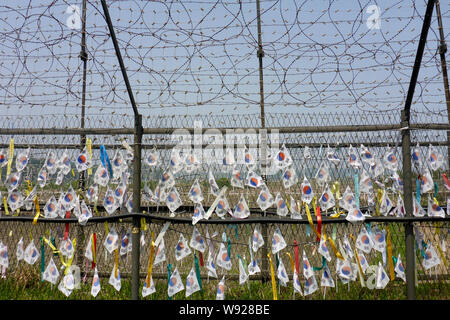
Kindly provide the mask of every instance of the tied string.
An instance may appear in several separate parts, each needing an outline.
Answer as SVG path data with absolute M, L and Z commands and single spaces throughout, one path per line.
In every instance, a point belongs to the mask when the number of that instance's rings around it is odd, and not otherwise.
M 96 265 L 96 233 L 93 233 L 91 237 L 92 241 L 92 254 L 93 254 L 92 269 L 94 269 Z
M 51 248 L 54 255 L 59 255 L 62 264 L 65 268 L 65 270 L 64 274 L 66 275 L 72 263 L 76 250 L 76 239 L 75 237 L 72 241 L 72 245 L 74 249 L 74 252 L 70 258 L 69 256 L 65 262 L 62 253 L 58 250 L 54 244 L 54 241 L 51 241 L 45 237 L 42 237 L 42 240 L 49 245 L 50 249 Z M 42 246 L 41 249 L 42 251 Z
M 90 138 L 87 138 L 86 144 L 87 150 L 88 154 L 89 152 L 90 159 L 92 159 L 92 143 Z M 92 167 L 89 167 L 87 171 L 88 176 L 92 175 Z
M 300 275 L 299 270 L 299 249 L 298 244 L 296 240 L 294 240 L 294 246 L 295 262 L 295 267 L 298 275 L 299 273 Z
M 342 260 L 346 260 L 344 258 L 338 250 L 334 241 L 331 236 L 329 238 L 325 232 L 325 228 L 324 226 L 323 235 L 323 239 L 325 243 L 328 240 L 336 257 Z M 335 231 L 334 228 L 333 231 Z
M 37 196 L 37 192 L 36 195 L 33 200 L 35 205 L 36 210 L 36 214 L 33 220 L 32 224 L 35 225 L 37 224 L 37 221 L 40 215 L 41 215 L 40 210 L 39 204 Z M 31 194 L 32 190 L 31 182 L 28 178 L 27 183 L 28 190 Z
M 310 226 L 315 233 L 318 238 L 320 239 L 320 235 L 314 226 L 310 212 L 310 209 L 307 203 L 305 202 L 304 201 L 305 210 L 307 214 L 308 221 Z
M 387 247 L 387 251 L 388 257 L 392 257 L 392 247 L 390 230 L 389 226 L 385 229 L 387 230 L 386 241 Z M 392 258 L 391 260 L 390 258 L 389 261 L 390 277 L 391 281 L 394 281 L 395 279 L 394 267 Z
M 322 256 L 322 266 L 320 267 L 314 267 L 313 265 L 313 271 L 319 271 L 323 269 L 326 265 L 327 263 L 327 259 L 326 261 L 325 257 Z

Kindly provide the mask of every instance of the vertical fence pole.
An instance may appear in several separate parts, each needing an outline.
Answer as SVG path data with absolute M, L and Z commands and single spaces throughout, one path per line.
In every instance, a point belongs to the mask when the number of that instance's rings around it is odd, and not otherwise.
M 413 209 L 412 188 L 412 183 L 413 177 L 411 169 L 411 149 L 410 126 L 410 111 L 422 59 L 428 32 L 430 26 L 433 9 L 436 0 L 429 0 L 427 6 L 414 65 L 405 104 L 405 108 L 402 112 L 402 155 L 403 159 L 404 201 L 406 216 L 412 216 Z M 415 245 L 413 225 L 410 221 L 405 224 L 405 239 L 406 261 L 407 300 L 416 300 L 415 283 Z M 392 257 L 387 258 L 392 260 Z
M 134 140 L 133 181 L 133 212 L 140 212 L 141 188 L 141 151 L 143 130 L 142 125 L 142 115 L 138 115 L 136 118 Z M 139 287 L 140 255 L 140 219 L 137 217 L 133 217 L 132 236 L 132 268 L 131 272 L 132 280 L 132 300 L 139 300 Z

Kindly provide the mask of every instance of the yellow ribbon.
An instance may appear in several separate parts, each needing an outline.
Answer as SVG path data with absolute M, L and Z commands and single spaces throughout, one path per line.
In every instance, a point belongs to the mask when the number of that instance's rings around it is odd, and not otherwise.
M 94 234 L 91 234 L 91 248 L 93 255 L 93 263 L 96 264 L 96 250 L 94 242 Z
M 325 227 L 324 225 L 323 232 L 323 238 L 325 243 L 328 240 L 336 257 L 342 260 L 346 260 L 344 258 L 338 250 L 332 238 L 331 237 L 327 237 L 327 234 L 325 232 Z
M 148 263 L 148 267 L 146 280 L 147 288 L 149 288 L 151 284 L 151 279 L 152 269 L 154 257 L 155 247 L 154 236 L 154 232 L 152 232 L 152 237 L 150 250 L 150 254 Z
M 11 172 L 12 160 L 13 160 L 14 152 L 14 138 L 11 138 L 9 148 L 9 154 L 7 166 L 7 176 L 9 176 Z
M 147 231 L 147 225 L 146 220 L 145 218 L 141 218 L 141 230 L 146 231 Z
M 33 220 L 33 223 L 31 224 L 36 225 L 37 223 L 37 221 L 40 215 L 41 215 L 40 211 L 39 202 L 38 204 L 37 192 L 36 195 L 34 199 L 33 199 L 35 206 L 36 210 L 36 214 Z M 27 183 L 29 193 L 31 193 L 32 189 L 31 184 L 31 182 L 28 178 Z
M 387 231 L 387 235 L 386 239 L 387 247 L 387 251 L 390 273 L 390 277 L 391 281 L 394 281 L 395 279 L 394 267 L 393 263 L 392 254 L 392 248 L 390 230 L 388 226 Z
M 291 255 L 289 254 L 291 253 L 286 252 L 286 253 L 288 256 L 290 260 L 291 267 L 293 272 L 294 275 L 296 271 L 295 269 L 295 266 L 294 261 Z
M 330 218 L 339 218 L 342 213 L 343 215 L 344 211 L 340 211 L 338 212 L 337 212 L 332 215 L 330 215 Z
M 316 216 L 317 216 L 316 203 L 316 198 L 317 197 L 313 196 L 313 201 L 312 199 L 313 207 L 313 211 L 315 215 Z
M 278 300 L 277 294 L 276 287 L 275 277 L 274 270 L 270 253 L 268 253 L 267 256 L 269 260 L 271 273 L 272 288 L 273 294 L 273 300 Z
M 92 159 L 92 145 L 90 137 L 89 139 L 88 137 L 86 142 L 87 146 L 87 150 L 90 156 L 90 159 Z M 91 167 L 87 169 L 88 176 L 91 175 L 92 175 L 92 167 Z
M 119 251 L 117 248 L 115 251 L 115 264 L 114 266 L 115 278 L 119 277 L 118 276 L 118 255 Z
M 376 208 L 376 213 L 379 217 L 380 213 L 381 202 L 384 192 L 382 189 L 378 189 L 377 205 Z
M 105 228 L 105 233 L 106 235 L 109 234 L 109 228 L 108 223 L 106 220 L 104 224 Z
M 311 227 L 317 236 L 318 237 L 320 238 L 321 235 L 320 235 L 314 226 L 310 212 L 310 210 L 308 204 L 305 202 L 304 201 L 305 208 L 307 215 L 308 221 Z
M 8 215 L 9 215 L 9 210 L 8 208 L 6 196 L 3 197 L 3 202 L 5 210 L 5 214 Z
M 75 256 L 76 248 L 76 241 L 75 237 L 72 241 L 73 249 L 74 249 L 73 253 L 74 252 L 72 256 L 68 258 L 66 264 L 65 263 L 66 268 L 64 272 L 64 273 L 66 276 L 72 263 Z

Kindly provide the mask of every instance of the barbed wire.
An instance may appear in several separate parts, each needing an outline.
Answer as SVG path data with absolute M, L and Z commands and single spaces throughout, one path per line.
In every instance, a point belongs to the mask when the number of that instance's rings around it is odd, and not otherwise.
M 359 1 L 350 3 L 340 0 L 309 2 L 261 0 L 261 17 L 266 112 L 295 112 L 318 108 L 333 111 L 343 108 L 375 113 L 403 109 L 427 1 L 400 0 L 393 3 L 386 1 Z M 257 50 L 257 18 L 255 1 L 127 1 L 108 1 L 113 23 L 139 110 L 144 115 L 183 113 L 188 114 L 257 113 L 260 104 Z M 0 37 L 2 60 L 0 64 L 0 104 L 6 115 L 23 114 L 79 114 L 81 106 L 83 64 L 79 56 L 81 48 L 81 15 L 82 1 L 21 1 L 0 5 Z M 88 62 L 86 104 L 86 116 L 102 113 L 132 113 L 99 0 L 88 0 L 87 5 L 86 34 Z M 413 109 L 441 115 L 447 113 L 438 49 L 440 39 L 435 14 L 432 21 L 413 103 Z M 444 34 L 448 39 L 450 20 L 450 6 L 441 3 Z

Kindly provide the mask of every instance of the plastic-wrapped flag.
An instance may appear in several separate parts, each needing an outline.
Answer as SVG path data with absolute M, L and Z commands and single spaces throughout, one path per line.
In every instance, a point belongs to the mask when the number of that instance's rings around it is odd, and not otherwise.
M 228 201 L 225 195 L 219 195 L 219 197 L 217 205 L 215 211 L 218 216 L 222 218 L 223 218 L 226 213 L 229 212 L 230 208 Z
M 182 205 L 182 202 L 179 194 L 175 186 L 173 186 L 168 193 L 166 199 L 166 204 L 172 214 Z
M 343 243 L 344 249 L 347 255 L 351 258 L 355 257 L 354 256 L 353 251 L 351 247 L 350 243 L 348 239 L 347 234 L 344 235 Z
M 250 211 L 249 209 L 246 201 L 243 194 L 241 194 L 239 202 L 236 205 L 234 209 L 233 216 L 235 218 L 242 219 L 246 218 L 250 215 Z
M 289 281 L 289 278 L 287 274 L 286 269 L 282 261 L 282 259 L 279 259 L 279 262 L 277 270 L 277 277 L 279 280 L 281 285 L 286 287 Z
M 226 148 L 225 155 L 222 160 L 222 165 L 227 169 L 235 164 L 234 151 L 234 150 Z
M 355 197 L 352 191 L 349 186 L 347 186 L 342 197 L 339 201 L 339 203 L 340 207 L 348 211 L 349 211 L 354 208 L 355 202 Z
M 17 244 L 16 251 L 16 257 L 18 262 L 24 259 L 24 250 L 23 237 L 21 237 Z
M 311 152 L 309 147 L 307 146 L 305 146 L 303 154 L 303 156 L 305 160 L 310 159 L 311 159 Z
M 108 283 L 114 287 L 117 291 L 120 291 L 121 287 L 121 282 L 120 271 L 117 265 L 117 277 L 116 274 L 116 266 L 113 266 L 112 270 Z
M 322 162 L 315 176 L 316 181 L 320 187 L 326 184 L 329 179 L 329 167 L 327 163 L 323 162 Z
M 328 185 L 326 185 L 324 191 L 319 199 L 319 204 L 322 211 L 326 211 L 331 208 L 335 206 L 335 199 L 333 194 L 330 189 Z
M 1 266 L 6 269 L 7 268 L 9 267 L 9 261 L 7 249 L 8 249 L 6 245 L 4 245 L 0 240 L 0 266 Z
M 8 190 L 8 192 L 14 191 L 20 185 L 21 179 L 21 172 L 14 172 L 16 173 L 11 173 L 11 174 L 7 176 L 5 183 L 6 186 Z
M 27 148 L 27 149 L 21 152 L 17 155 L 16 162 L 16 170 L 20 172 L 20 171 L 24 170 L 27 165 L 29 161 L 30 148 Z
M 127 197 L 126 193 L 124 197 L 126 200 L 126 208 L 128 212 L 128 213 L 132 213 L 133 211 L 133 197 L 132 193 L 129 197 Z
M 159 161 L 159 156 L 156 150 L 157 149 L 153 149 L 148 155 L 148 156 L 144 158 L 144 161 L 148 166 L 153 167 L 157 165 Z
M 413 194 L 413 215 L 417 217 L 421 217 L 425 216 L 426 212 L 425 211 L 422 207 L 420 203 L 419 203 L 417 199 Z
M 442 167 L 444 163 L 444 161 L 442 155 L 439 153 L 437 151 L 436 147 L 435 147 L 430 144 L 428 151 L 428 163 L 431 169 L 431 170 L 435 171 Z
M 282 176 L 283 187 L 287 189 L 294 185 L 298 182 L 298 177 L 295 170 L 292 166 L 288 167 L 287 167 Z
M 399 176 L 397 172 L 394 172 L 391 178 L 393 179 L 393 181 L 392 188 L 394 192 L 404 193 L 403 192 L 403 181 L 400 176 Z
M 254 170 L 256 166 L 256 157 L 255 153 L 245 147 L 244 150 L 244 162 L 248 170 Z
M 160 242 L 156 251 L 155 257 L 153 263 L 154 266 L 158 265 L 160 263 L 165 261 L 166 260 L 166 256 L 165 251 L 166 253 L 164 240 L 163 238 Z
M 68 238 L 63 240 L 62 240 L 59 247 L 59 251 L 60 251 L 62 255 L 70 258 L 74 253 L 74 247 L 72 241 Z
M 424 254 L 423 266 L 425 270 L 427 270 L 440 264 L 441 262 L 432 245 L 430 241 L 428 244 Z
M 390 212 L 393 207 L 392 201 L 390 199 L 388 195 L 386 190 L 383 190 L 383 194 L 380 203 L 380 212 L 383 216 L 387 216 Z
M 49 174 L 51 175 L 55 174 L 58 167 L 57 164 L 56 156 L 55 156 L 54 152 L 50 151 L 47 155 L 45 162 L 45 166 Z
M 420 184 L 421 182 L 421 192 L 422 194 L 433 190 L 434 188 L 434 183 L 430 172 L 428 168 L 425 167 L 422 171 L 423 171 L 423 175 L 422 173 Z
M 291 196 L 290 197 L 290 208 L 291 218 L 294 219 L 302 219 L 301 210 L 301 208 L 296 200 Z
M 56 185 L 61 185 L 63 181 L 64 177 L 64 176 L 61 170 L 57 173 L 57 176 L 55 182 Z
M 398 169 L 398 160 L 393 149 L 392 148 L 388 148 L 388 149 L 384 155 L 383 158 L 384 166 L 388 169 L 393 171 L 397 171 Z
M 216 300 L 225 300 L 225 275 L 224 275 L 218 285 L 216 295 Z
M 97 168 L 95 173 L 94 176 L 94 183 L 100 185 L 104 187 L 108 184 L 109 180 L 109 175 L 107 170 L 101 163 Z
M 217 266 L 218 266 L 228 271 L 231 270 L 232 264 L 226 247 L 223 242 L 221 244 L 218 255 L 217 254 L 216 262 Z
M 21 207 L 22 207 L 24 202 L 23 199 L 22 193 L 18 191 L 14 191 L 9 193 L 8 194 L 7 199 L 7 203 L 10 207 L 12 211 L 15 211 Z
M 356 242 L 356 247 L 365 253 L 370 253 L 370 252 L 372 249 L 373 245 L 373 241 L 370 236 L 365 227 L 362 227 L 361 231 L 358 236 Z
M 92 163 L 91 162 L 91 158 L 89 153 L 88 153 L 86 148 L 84 148 L 82 152 L 77 156 L 76 165 L 78 172 L 81 172 L 86 170 L 91 167 Z M 48 165 L 48 161 L 47 163 L 47 168 L 50 174 L 53 174 Z M 55 172 L 56 170 L 56 165 L 55 167 Z
M 212 277 L 217 278 L 217 274 L 215 265 L 214 261 L 214 257 L 210 250 L 209 252 L 207 260 L 206 267 L 208 271 L 208 276 Z
M 55 218 L 58 216 L 57 211 L 58 202 L 57 202 L 56 198 L 52 195 L 47 202 L 44 207 L 44 217 L 47 218 Z
M 331 256 L 328 248 L 326 242 L 325 238 L 322 236 L 319 244 L 318 253 L 321 255 L 329 262 L 331 261 Z
M 387 231 L 383 230 L 376 229 L 373 233 L 373 239 L 374 243 L 373 248 L 378 251 L 382 253 L 385 251 L 386 247 L 386 232 Z
M 194 213 L 192 217 L 192 224 L 195 225 L 199 220 L 204 219 L 205 215 L 205 211 L 201 203 L 196 203 L 194 207 Z
M 131 240 L 132 242 L 131 230 L 128 229 L 126 233 L 122 229 L 121 234 L 122 234 L 121 241 L 120 249 L 119 250 L 120 256 L 124 256 L 125 255 L 132 250 L 130 250 L 132 244 Z
M 361 167 L 361 163 L 358 158 L 358 156 L 355 149 L 350 145 L 348 153 L 349 160 L 349 164 L 355 169 Z
M 258 188 L 264 183 L 262 177 L 258 175 L 254 172 L 253 171 L 249 171 L 246 178 L 246 185 L 253 188 Z
M 194 182 L 190 189 L 189 194 L 189 199 L 193 202 L 197 204 L 202 202 L 204 200 L 200 185 L 197 178 Z
M 192 252 L 187 242 L 182 233 L 180 233 L 180 237 L 175 248 L 175 257 L 177 261 L 180 261 L 181 260 L 192 253 Z
M 197 277 L 195 272 L 194 267 L 192 267 L 186 279 L 186 297 L 188 297 L 192 294 L 200 290 L 200 288 Z
M 40 254 L 33 241 L 31 241 L 24 251 L 24 259 L 28 264 L 32 265 L 39 259 L 40 255 Z
M 326 152 L 327 158 L 327 159 L 335 165 L 339 164 L 340 160 L 336 154 L 334 149 L 333 151 L 328 145 Z
M 174 173 L 173 173 L 171 169 L 167 169 L 162 173 L 160 181 L 162 187 L 169 188 L 175 185 Z
M 279 192 L 277 192 L 275 200 L 275 202 L 277 210 L 277 215 L 282 216 L 287 216 L 287 215 L 289 212 L 289 210 L 286 204 L 286 201 L 284 200 Z
M 61 171 L 63 175 L 65 175 L 69 173 L 71 169 L 71 162 L 68 154 L 67 149 L 66 149 L 61 157 L 59 158 L 58 163 L 58 167 Z
M 239 261 L 239 284 L 241 285 L 245 283 L 248 280 L 249 276 L 243 263 L 243 261 L 242 259 L 238 259 Z
M 376 158 L 374 163 L 373 165 L 369 167 L 369 172 L 372 178 L 374 179 L 383 174 L 384 172 L 384 167 L 382 161 L 378 158 Z
M 213 195 L 218 196 L 220 191 L 215 179 L 214 176 L 210 170 L 208 172 L 208 181 L 210 186 L 210 190 Z
M 91 291 L 91 295 L 94 297 L 96 297 L 99 292 L 101 288 L 99 275 L 98 274 L 97 267 L 95 267 L 94 272 L 93 278 L 92 280 Z
M 114 196 L 116 199 L 120 207 L 122 205 L 126 191 L 126 186 L 125 182 L 121 181 L 117 186 L 115 190 L 114 191 Z
M 0 152 L 0 168 L 5 166 L 6 164 L 7 166 L 8 160 L 8 154 L 7 150 L 3 149 L 1 149 Z
M 108 214 L 110 215 L 115 212 L 115 211 L 119 206 L 119 204 L 117 199 L 114 195 L 114 192 L 108 187 L 103 200 L 103 205 Z
M 438 217 L 445 218 L 445 213 L 443 209 L 429 196 L 428 197 L 428 210 L 427 212 L 429 217 Z
M 64 219 L 66 215 L 66 210 L 63 204 L 64 193 L 62 192 L 60 192 L 60 195 L 58 199 L 58 208 L 57 212 L 60 217 Z
M 243 190 L 244 186 L 243 179 L 239 170 L 235 167 L 233 170 L 231 180 L 231 184 L 233 187 L 242 188 Z
M 302 196 L 301 197 L 302 201 L 307 203 L 308 204 L 311 202 L 314 196 L 314 193 L 311 187 L 311 185 L 307 178 L 305 176 L 304 179 L 301 185 L 301 192 Z
M 396 264 L 394 269 L 396 276 L 400 278 L 406 283 L 406 279 L 405 270 L 401 260 L 401 257 L 400 252 L 398 255 Z
M 114 227 L 111 227 L 105 239 L 104 243 L 103 243 L 106 249 L 110 254 L 115 250 L 119 248 L 119 236 L 116 231 Z
M 68 211 L 74 208 L 77 202 L 78 198 L 76 193 L 72 187 L 71 185 L 68 190 L 65 194 L 62 200 L 63 201 L 62 203 L 65 209 Z
M 78 217 L 78 222 L 82 225 L 86 225 L 87 221 L 92 217 L 92 213 L 88 206 L 86 204 L 84 200 L 82 200 L 80 206 L 80 213 Z
M 359 259 L 359 264 L 360 264 L 363 271 L 364 274 L 366 270 L 369 266 L 368 262 L 366 258 L 362 252 L 358 251 L 357 250 L 358 261 Z
M 416 148 L 415 146 L 413 150 L 411 156 L 413 164 L 417 171 L 418 173 L 419 171 L 419 170 L 422 166 L 422 161 L 420 152 L 419 143 L 417 143 Z
M 261 272 L 261 271 L 257 262 L 256 258 L 253 257 L 252 261 L 249 263 L 248 267 L 248 271 L 249 275 L 253 275 L 258 273 Z
M 252 248 L 253 252 L 257 252 L 258 249 L 264 245 L 264 240 L 258 228 L 259 227 L 255 227 L 252 238 Z
M 281 169 L 289 166 L 292 165 L 293 161 L 289 152 L 284 143 L 281 148 L 277 152 L 273 160 L 276 167 Z
M 334 281 L 331 275 L 331 272 L 327 264 L 323 269 L 321 281 L 321 286 L 326 287 L 335 287 Z
M 405 213 L 404 202 L 402 198 L 399 193 L 397 200 L 397 203 L 395 209 L 394 208 L 394 213 L 396 217 L 404 217 L 405 215 Z
M 309 295 L 315 292 L 318 288 L 317 282 L 315 277 L 314 275 L 305 280 L 304 293 L 305 296 Z
M 26 207 L 26 210 L 31 210 L 31 209 L 33 205 L 35 197 L 36 199 L 37 193 L 37 186 L 34 186 L 32 190 L 24 200 L 24 203 Z M 0 194 L 0 199 L 1 197 L 1 192 Z
M 117 180 L 121 178 L 124 171 L 126 171 L 127 167 L 126 161 L 123 155 L 123 154 L 122 150 L 117 150 L 111 164 L 112 164 L 113 177 L 112 178 Z
M 149 188 L 147 184 L 146 185 L 145 183 L 143 192 L 142 197 L 144 201 L 151 202 L 149 201 L 156 203 L 158 202 L 154 194 L 150 188 Z
M 306 279 L 310 278 L 310 277 L 314 276 L 314 274 L 312 266 L 311 266 L 307 257 L 305 251 L 303 251 L 303 274 Z
M 275 254 L 286 247 L 286 243 L 283 237 L 279 228 L 278 226 L 274 232 L 272 239 L 272 244 L 271 251 L 272 249 L 272 254 Z
M 196 227 L 194 226 L 192 235 L 189 246 L 194 249 L 203 253 L 205 252 L 206 247 L 206 243 L 204 239 L 201 235 Z
M 377 290 L 378 289 L 384 289 L 388 283 L 389 282 L 389 278 L 382 265 L 380 261 L 378 264 L 377 278 L 376 285 Z
M 359 184 L 359 188 L 360 192 L 368 194 L 373 192 L 373 185 L 371 180 L 370 177 L 367 172 L 363 169 L 361 174 Z
M 43 280 L 47 281 L 53 284 L 54 285 L 56 285 L 58 279 L 60 274 L 56 265 L 54 262 L 52 257 L 50 257 L 50 260 L 43 274 Z
M 348 209 L 348 213 L 346 217 L 346 220 L 350 222 L 358 222 L 366 220 L 360 209 L 355 205 L 349 210 Z
M 304 295 L 303 294 L 301 286 L 299 277 L 297 272 L 295 269 L 293 276 L 293 284 L 294 292 L 296 292 L 300 294 L 300 295 Z
M 188 153 L 183 159 L 182 161 L 184 170 L 187 173 L 191 173 L 195 171 L 200 163 L 195 154 L 195 153 L 191 152 L 193 153 Z
M 274 199 L 272 195 L 266 185 L 263 185 L 259 194 L 258 197 L 257 201 L 256 201 L 258 205 L 262 211 L 265 211 L 275 203 Z
M 368 148 L 361 144 L 360 149 L 360 156 L 363 162 L 368 163 L 366 164 L 373 165 L 374 163 L 374 157 L 372 153 L 368 150 Z
M 156 292 L 156 290 L 154 282 L 152 276 L 150 279 L 150 285 L 147 284 L 147 279 L 144 280 L 144 285 L 142 291 L 142 296 L 145 297 Z
M 347 260 L 336 259 L 336 272 L 339 277 L 340 278 L 344 280 L 350 280 L 352 276 L 352 268 L 351 263 Z
M 37 182 L 42 189 L 46 184 L 48 176 L 48 173 L 46 167 L 44 167 L 46 166 L 42 167 L 38 174 Z

